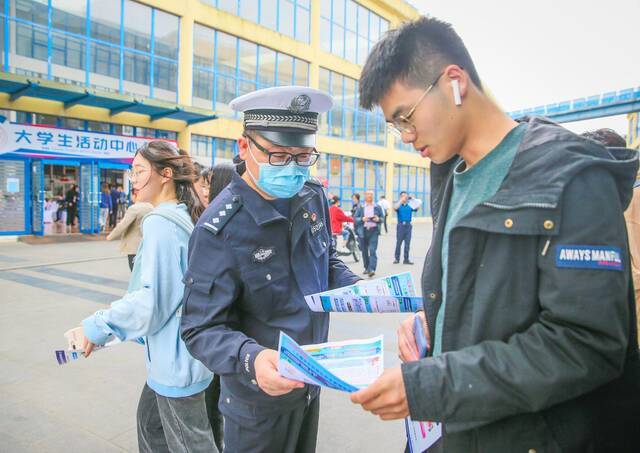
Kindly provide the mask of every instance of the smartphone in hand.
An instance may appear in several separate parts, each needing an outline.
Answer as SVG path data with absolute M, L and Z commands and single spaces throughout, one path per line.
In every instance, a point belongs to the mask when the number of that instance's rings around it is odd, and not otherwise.
M 422 324 L 420 316 L 416 315 L 414 319 L 414 323 L 413 328 L 414 332 L 414 336 L 416 340 L 416 344 L 418 347 L 418 352 L 419 358 L 423 358 L 427 356 L 427 353 L 429 348 L 426 337 L 425 330 Z

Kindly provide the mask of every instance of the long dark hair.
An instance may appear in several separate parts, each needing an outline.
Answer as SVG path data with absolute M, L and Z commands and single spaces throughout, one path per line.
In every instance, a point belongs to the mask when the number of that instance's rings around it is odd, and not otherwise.
M 232 165 L 226 164 L 217 164 L 210 171 L 210 180 L 209 203 L 231 182 L 233 174 L 236 172 L 236 168 Z
M 170 168 L 172 171 L 172 179 L 175 186 L 176 195 L 179 202 L 186 204 L 191 219 L 195 223 L 203 212 L 204 208 L 197 195 L 194 183 L 198 178 L 198 173 L 197 173 L 192 160 L 186 151 L 177 148 L 169 142 L 161 141 L 150 141 L 140 147 L 136 153 L 148 160 L 155 171 L 161 174 L 164 168 Z

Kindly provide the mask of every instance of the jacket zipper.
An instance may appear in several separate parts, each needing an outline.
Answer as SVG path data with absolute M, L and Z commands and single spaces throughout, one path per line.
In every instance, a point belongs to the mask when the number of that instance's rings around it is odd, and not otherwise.
M 528 202 L 515 205 L 505 205 L 488 202 L 481 203 L 486 206 L 501 210 L 508 210 L 522 208 L 527 207 L 540 208 L 555 209 L 557 206 L 557 204 L 547 203 L 532 203 Z

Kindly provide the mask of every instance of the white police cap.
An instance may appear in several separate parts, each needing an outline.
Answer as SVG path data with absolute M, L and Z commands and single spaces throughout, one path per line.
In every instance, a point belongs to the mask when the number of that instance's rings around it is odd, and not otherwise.
M 282 86 L 263 89 L 243 95 L 231 101 L 229 105 L 234 110 L 244 112 L 244 130 L 254 130 L 271 142 L 281 146 L 304 147 L 314 147 L 316 134 L 318 127 L 318 115 L 329 110 L 333 103 L 331 96 L 320 90 L 302 86 Z

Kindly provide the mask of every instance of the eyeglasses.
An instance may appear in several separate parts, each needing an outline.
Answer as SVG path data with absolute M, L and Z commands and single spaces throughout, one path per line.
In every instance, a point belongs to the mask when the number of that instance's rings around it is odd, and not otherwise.
M 295 161 L 296 165 L 307 167 L 314 165 L 318 159 L 320 154 L 314 147 L 312 152 L 308 153 L 304 153 L 294 154 L 282 151 L 272 152 L 268 150 L 255 141 L 253 138 L 247 135 L 247 137 L 259 150 L 268 155 L 270 165 L 275 166 L 285 166 L 289 164 L 293 161 Z
M 146 169 L 139 170 L 130 169 L 126 171 L 127 179 L 128 177 L 129 181 L 133 182 L 137 181 L 140 177 L 149 171 L 150 170 Z
M 394 134 L 396 137 L 401 138 L 402 134 L 405 133 L 412 135 L 416 134 L 416 127 L 410 119 L 415 112 L 418 106 L 432 89 L 435 87 L 439 79 L 443 73 L 440 73 L 436 78 L 426 89 L 410 110 L 405 114 L 398 114 L 392 121 L 387 123 L 390 132 Z

